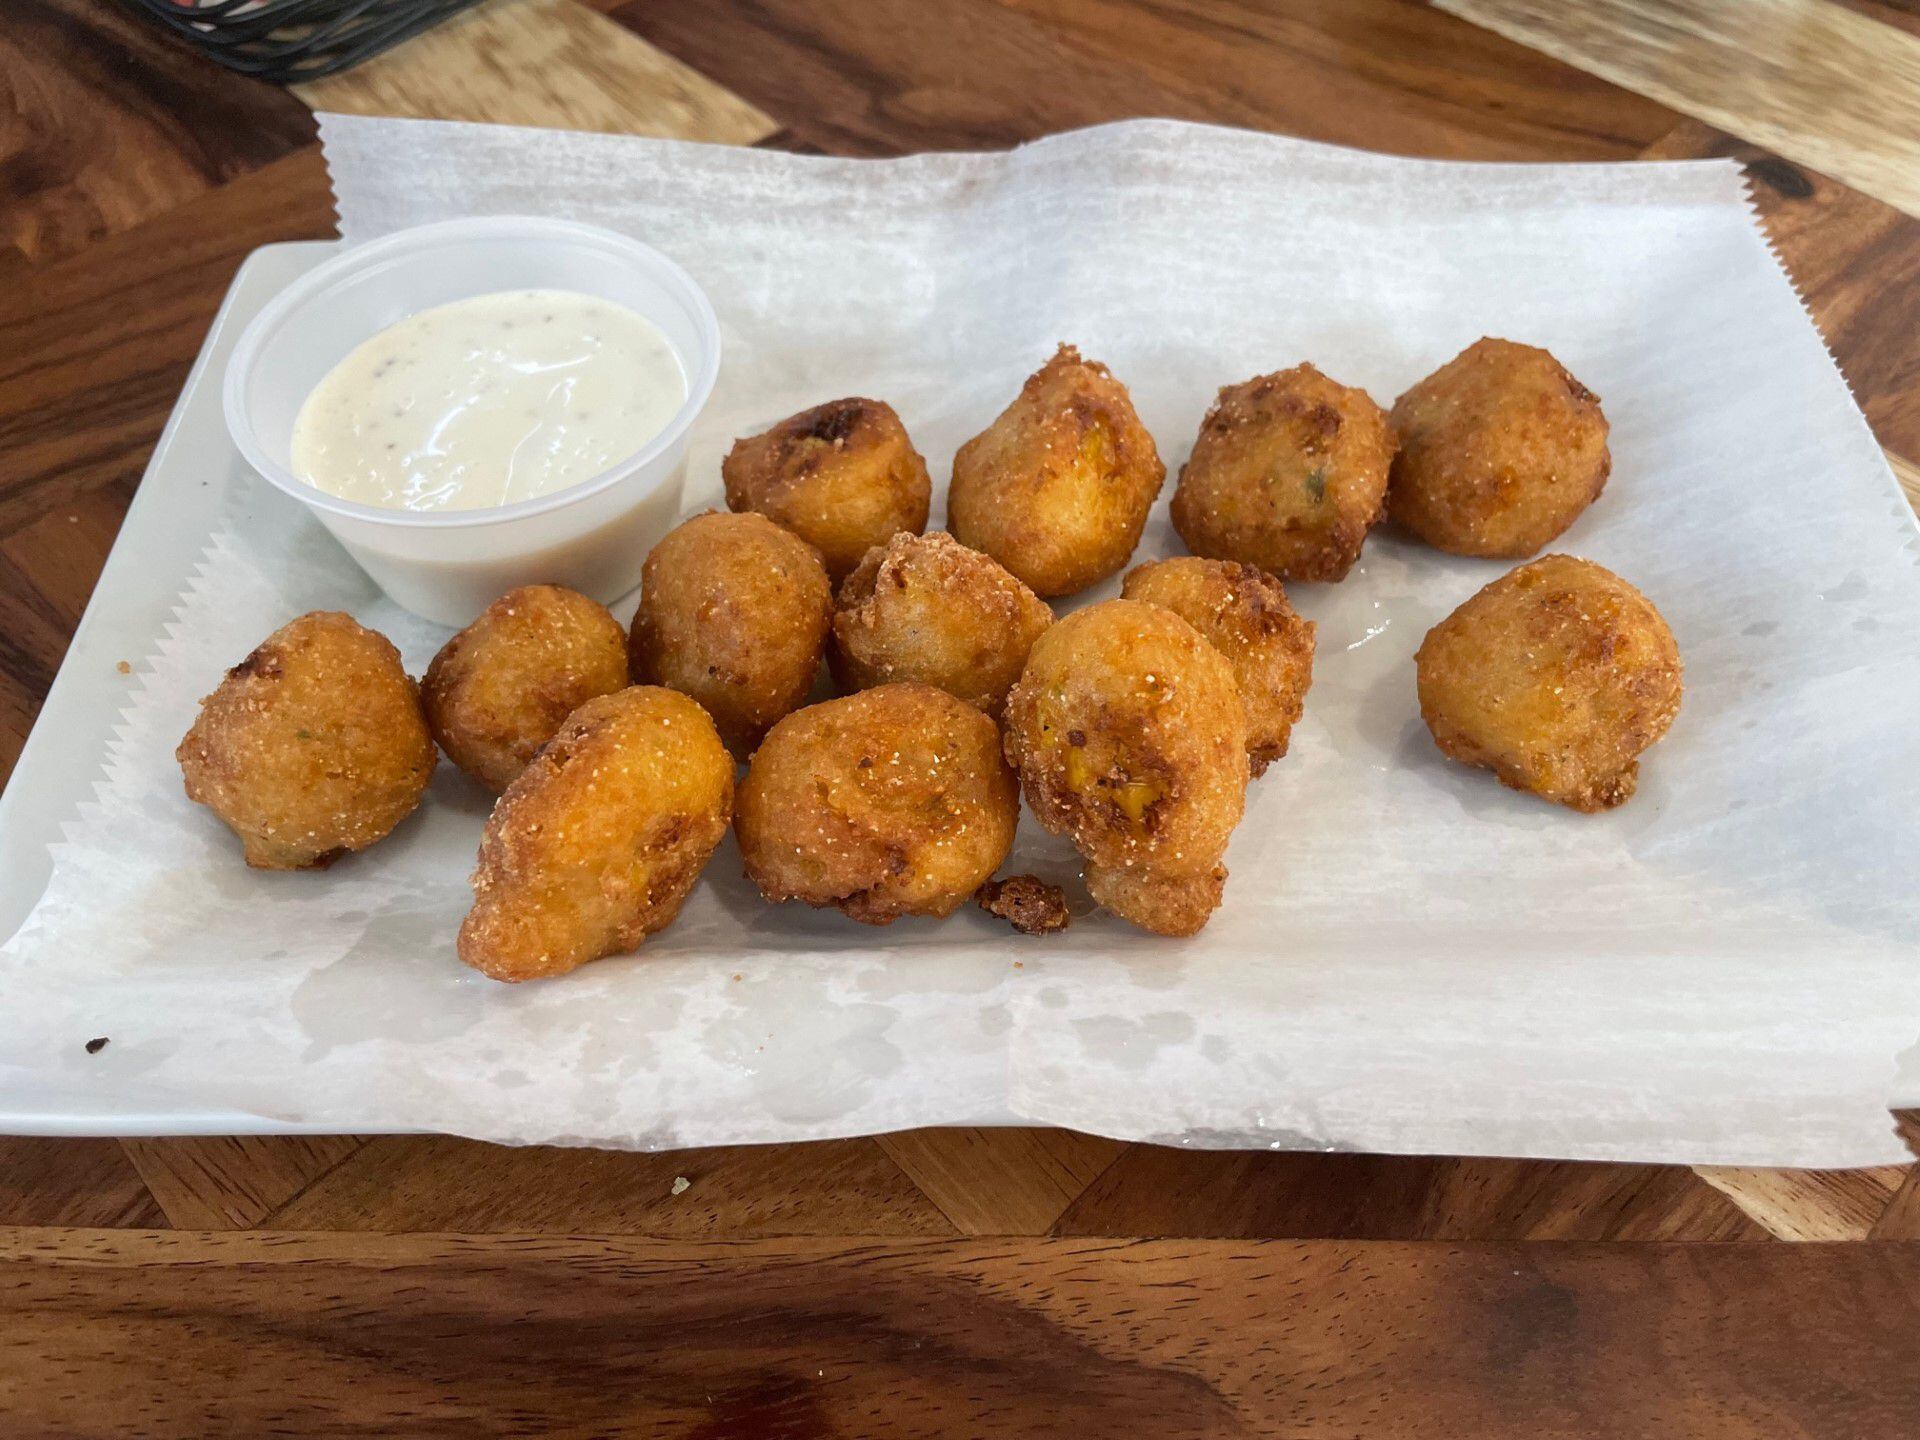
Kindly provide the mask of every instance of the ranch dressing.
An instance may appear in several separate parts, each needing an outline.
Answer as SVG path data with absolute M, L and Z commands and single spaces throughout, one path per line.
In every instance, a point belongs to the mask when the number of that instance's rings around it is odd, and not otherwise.
M 374 506 L 412 510 L 474 509 L 533 499 L 589 479 L 631 455 L 660 434 L 687 397 L 686 381 L 676 354 L 656 325 L 623 306 L 588 295 L 558 290 L 520 290 L 478 296 L 418 312 L 364 341 L 325 376 L 303 404 L 292 434 L 291 459 L 296 474 L 328 494 Z

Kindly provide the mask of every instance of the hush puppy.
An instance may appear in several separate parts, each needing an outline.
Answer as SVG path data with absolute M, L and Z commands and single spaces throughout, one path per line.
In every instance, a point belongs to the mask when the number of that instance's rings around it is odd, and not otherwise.
M 1518 568 L 1479 591 L 1428 633 L 1416 657 L 1421 712 L 1439 748 L 1454 760 L 1492 770 L 1503 783 L 1586 813 L 1621 805 L 1635 791 L 1639 755 L 1666 733 L 1682 702 L 1682 664 L 1673 636 L 1655 607 L 1633 586 L 1596 563 L 1553 554 Z
M 1052 611 L 1034 593 L 991 557 L 962 546 L 946 533 L 899 534 L 871 552 L 840 585 L 833 621 L 830 663 L 839 686 L 850 691 L 898 681 L 917 681 L 935 686 L 992 715 L 997 715 L 1035 640 L 1053 621 Z
M 1308 363 L 1222 389 L 1202 425 L 1171 502 L 1171 521 L 1194 555 L 1248 563 L 1292 581 L 1339 581 L 1349 572 L 1370 529 L 1383 517 L 1394 442 L 1385 412 L 1362 390 L 1337 383 Z
M 1287 752 L 1292 727 L 1300 717 L 1311 680 L 1316 626 L 1295 613 L 1279 580 L 1252 565 L 1180 556 L 1135 567 L 1124 579 L 1123 597 L 1170 609 L 1200 632 L 1229 662 L 1246 711 L 1250 772 L 1257 777 Z
M 604 606 L 569 588 L 532 584 L 508 592 L 444 645 L 428 666 L 421 695 L 433 737 L 458 767 L 495 792 L 503 790 L 576 707 L 590 699 L 625 688 L 628 683 L 627 639 L 624 630 Z
M 1181 936 L 1198 932 L 1219 904 L 1227 872 L 1221 860 L 1243 810 L 1248 765 L 1245 711 L 1229 663 L 1197 630 L 1171 611 L 1135 600 L 1119 599 L 1088 607 L 1061 620 L 1039 638 L 1008 701 L 1005 719 L 1005 753 L 1018 769 L 1029 806 L 1045 829 L 1069 836 L 1086 861 L 1085 876 L 1094 899 L 1134 924 L 1158 934 Z
M 604 956 L 629 951 L 672 922 L 728 825 L 734 789 L 734 764 L 708 715 L 690 699 L 661 687 L 633 687 L 591 699 L 575 710 L 509 786 L 486 824 L 471 885 L 476 899 L 458 934 L 458 954 L 465 963 L 497 980 L 518 981 L 563 974 Z
M 736 441 L 723 462 L 722 473 L 729 510 L 761 513 L 815 547 L 835 582 L 853 569 L 869 549 L 901 531 L 919 533 L 927 523 L 931 490 L 929 474 L 894 409 L 881 401 L 855 397 L 828 402 L 790 417 L 761 434 Z
M 1138 418 L 1127 391 L 1105 366 L 1083 360 L 1075 348 L 1063 344 L 1047 363 L 1027 379 L 1018 397 L 986 430 L 963 445 L 955 457 L 948 506 L 949 525 L 957 541 L 993 557 L 1042 598 L 1072 594 L 1118 572 L 1131 556 L 1166 473 L 1152 438 Z
M 637 683 L 662 684 L 692 697 L 708 711 L 728 747 L 744 757 L 778 719 L 803 704 L 820 665 L 831 620 L 831 587 L 820 558 L 810 546 L 761 515 L 707 512 L 683 523 L 658 542 L 643 565 L 641 596 L 630 634 L 632 674 Z
M 803 709 L 777 723 L 753 758 L 736 807 L 736 831 L 747 874 L 770 903 L 796 899 L 816 907 L 831 906 L 866 924 L 885 925 L 902 915 L 947 916 L 993 874 L 1011 849 L 1018 813 L 1018 787 L 1003 758 L 996 725 L 979 710 L 930 685 L 889 684 Z
M 176 750 L 189 799 L 212 809 L 240 838 L 247 865 L 268 870 L 320 869 L 385 837 L 418 805 L 434 769 L 436 756 L 416 687 L 391 642 L 339 612 L 311 612 L 278 629 L 229 672 L 217 689 L 202 701 L 198 717 Z
M 1601 493 L 1610 472 L 1607 423 L 1597 398 L 1545 350 L 1495 338 L 1483 338 L 1399 397 L 1390 416 L 1400 446 L 1392 466 L 1388 500 L 1390 517 L 1436 549 L 1467 556 L 1520 558 L 1532 555 L 1564 532 Z

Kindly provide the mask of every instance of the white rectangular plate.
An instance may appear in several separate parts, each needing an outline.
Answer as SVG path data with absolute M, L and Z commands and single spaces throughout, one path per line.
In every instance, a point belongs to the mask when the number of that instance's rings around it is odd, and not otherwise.
M 1174 467 L 1214 386 L 1308 356 L 1385 399 L 1483 331 L 1548 343 L 1606 398 L 1615 426 L 1615 483 L 1562 544 L 1640 582 L 1672 619 L 1689 663 L 1687 708 L 1627 808 L 1603 818 L 1566 816 L 1435 756 L 1412 707 L 1410 654 L 1424 628 L 1498 571 L 1378 535 L 1345 585 L 1300 588 L 1295 599 L 1321 626 L 1321 664 L 1293 755 L 1252 790 L 1224 908 L 1202 938 L 1170 945 L 1100 917 L 1044 944 L 1021 944 L 976 913 L 879 932 L 756 900 L 725 850 L 671 931 L 565 982 L 503 991 L 450 962 L 482 800 L 452 774 L 394 841 L 320 879 L 260 878 L 232 866 L 230 837 L 183 801 L 167 754 L 211 677 L 285 616 L 323 604 L 362 613 L 420 666 L 442 639 L 392 612 L 289 505 L 237 476 L 210 400 L 221 338 L 188 395 L 135 519 L 186 486 L 229 491 L 244 522 L 219 543 L 162 645 L 149 607 L 85 664 L 154 657 L 113 766 L 113 799 L 63 853 L 59 879 L 6 961 L 14 1014 L 0 1013 L 0 1095 L 87 1091 L 119 1123 L 149 1087 L 351 1129 L 431 1125 L 483 1136 L 660 1146 L 842 1134 L 972 1118 L 985 1110 L 1182 1144 L 1299 1145 L 1751 1163 L 1871 1163 L 1896 1151 L 1881 1107 L 1890 1052 L 1912 1035 L 1911 918 L 1869 869 L 1912 851 L 1897 805 L 1920 773 L 1899 718 L 1920 676 L 1888 638 L 1920 611 L 1909 524 L 1863 423 L 1750 223 L 1732 166 L 1433 166 L 1163 122 L 1110 127 L 1000 155 L 846 163 L 593 136 L 328 117 L 324 132 L 350 237 L 469 210 L 580 214 L 662 245 L 708 286 L 726 328 L 729 363 L 689 457 L 696 498 L 730 438 L 833 393 L 878 393 L 898 403 L 936 475 L 1058 338 L 1077 340 L 1122 375 Z M 1176 550 L 1161 504 L 1138 558 Z M 1015 864 L 1048 849 L 1028 824 Z M 112 1033 L 97 1060 L 79 1042 Z

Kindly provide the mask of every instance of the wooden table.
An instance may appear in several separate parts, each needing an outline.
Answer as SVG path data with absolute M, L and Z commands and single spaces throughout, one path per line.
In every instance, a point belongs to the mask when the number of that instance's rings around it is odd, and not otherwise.
M 267 1433 L 327 1428 L 600 1433 L 623 1421 L 657 1433 L 756 1436 L 1111 1432 L 1125 1434 L 1897 1435 L 1920 1431 L 1920 1246 L 1920 1178 L 1911 1167 L 1834 1174 L 1348 1155 L 1194 1154 L 1046 1130 L 946 1130 L 820 1144 L 650 1155 L 499 1148 L 431 1137 L 1 1142 L 0 1433 Z M 188 366 L 238 261 L 257 244 L 332 233 L 309 107 L 610 129 L 857 155 L 1008 144 L 1050 131 L 1141 113 L 1213 120 L 1404 153 L 1511 161 L 1737 155 L 1769 230 L 1910 494 L 1919 495 L 1920 252 L 1920 9 L 1906 0 L 1442 0 L 1293 0 L 500 0 L 358 71 L 287 94 L 233 77 L 175 47 L 102 0 L 8 0 L 0 63 L 0 765 L 16 757 Z

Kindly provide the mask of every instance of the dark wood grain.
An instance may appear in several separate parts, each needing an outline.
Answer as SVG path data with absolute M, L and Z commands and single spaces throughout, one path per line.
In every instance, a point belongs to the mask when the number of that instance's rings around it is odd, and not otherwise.
M 273 241 L 333 234 L 331 202 L 318 149 L 312 146 L 236 179 L 188 209 L 174 210 L 62 260 L 36 267 L 18 282 L 0 287 L 0 534 L 5 534 L 94 488 L 138 478 L 239 263 L 252 249 Z
M 1401 0 L 1357 0 L 1340 5 L 1217 0 L 1115 5 L 1086 0 L 958 0 L 933 6 L 895 0 L 635 0 L 614 12 L 615 19 L 748 98 L 801 138 L 834 153 L 887 154 L 929 149 L 997 148 L 1047 133 L 1139 114 L 1210 120 L 1410 153 L 1495 159 L 1628 157 L 1673 126 L 1673 113 L 1448 16 Z
M 1197 1153 L 1135 1144 L 1101 1174 L 1060 1217 L 1055 1234 L 1370 1239 L 1691 1241 L 1768 1240 L 1769 1232 L 1687 1167 L 1487 1159 L 1250 1152 Z
M 713 1244 L 490 1238 L 24 1232 L 0 1236 L 0 1427 L 11 1433 L 202 1435 L 213 1433 L 606 1434 L 755 1437 L 985 1435 L 1633 1437 L 1902 1436 L 1920 1412 L 1920 1246 L 1665 1247 L 1047 1241 L 798 1241 Z
M 23 1137 L 0 1137 L 0 1226 L 67 1226 L 152 1228 L 167 1225 L 167 1219 L 116 1142 L 109 1139 L 64 1140 Z
M 871 1138 L 827 1141 L 801 1146 L 744 1146 L 657 1153 L 498 1146 L 446 1137 L 376 1138 L 272 1213 L 269 1224 L 278 1229 L 483 1232 L 580 1230 L 604 1234 L 642 1234 L 690 1237 L 854 1233 L 949 1236 L 955 1228 Z
M 171 1225 L 191 1229 L 244 1229 L 256 1227 L 356 1152 L 365 1141 L 353 1136 L 246 1136 L 238 1137 L 183 1137 L 128 1139 L 120 1144 Z
M 0 246 L 33 261 L 55 258 L 181 204 L 311 141 L 315 129 L 308 109 L 282 90 L 234 75 L 133 16 L 118 0 L 7 0 L 0 29 L 0 184 Z

